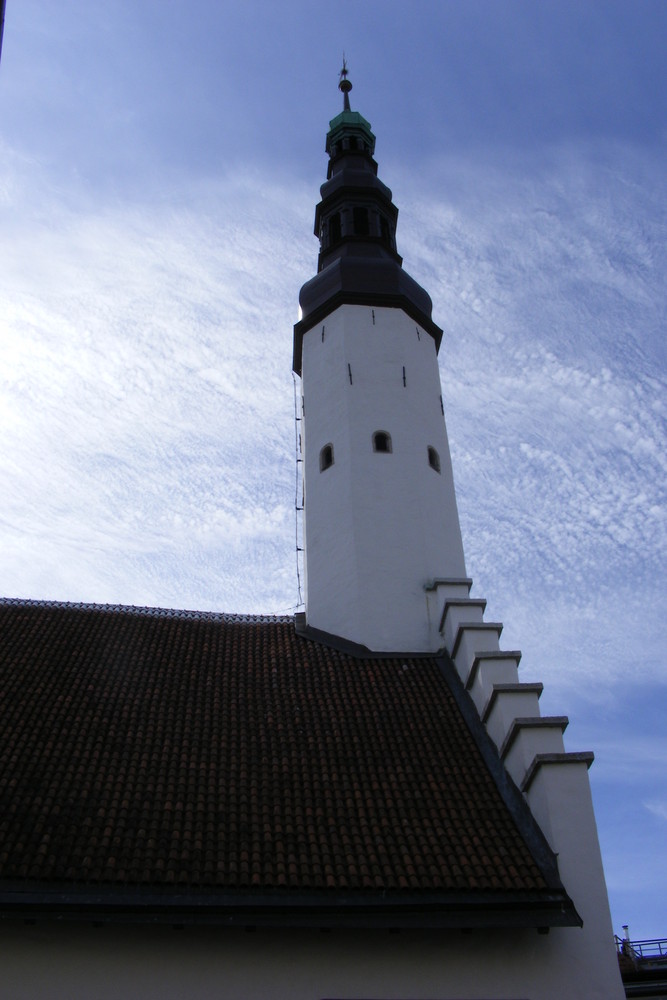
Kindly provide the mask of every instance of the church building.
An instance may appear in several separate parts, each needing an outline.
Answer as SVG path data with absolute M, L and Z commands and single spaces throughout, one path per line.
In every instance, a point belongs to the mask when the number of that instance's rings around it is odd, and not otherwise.
M 397 209 L 378 175 L 372 127 L 350 104 L 351 82 L 342 68 L 343 111 L 331 121 L 326 141 L 328 168 L 314 220 L 320 248 L 316 275 L 302 287 L 292 363 L 301 385 L 298 419 L 303 492 L 305 611 L 292 618 L 11 599 L 0 600 L 0 953 L 3 996 L 21 998 L 212 998 L 256 1000 L 617 1000 L 623 998 L 588 778 L 592 753 L 564 750 L 565 716 L 540 715 L 540 682 L 519 680 L 519 651 L 501 649 L 502 624 L 485 620 L 485 600 L 471 596 L 461 538 L 438 366 L 442 329 L 433 321 L 430 295 L 404 271 L 396 240 Z

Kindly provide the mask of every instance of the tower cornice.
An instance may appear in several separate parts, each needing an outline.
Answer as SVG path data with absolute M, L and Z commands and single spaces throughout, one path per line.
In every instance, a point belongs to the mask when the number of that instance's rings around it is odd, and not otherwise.
M 303 336 L 343 304 L 401 309 L 434 340 L 437 353 L 444 331 L 431 319 L 431 299 L 422 287 L 406 272 L 392 261 L 348 256 L 337 259 L 302 287 L 299 298 L 302 317 L 294 326 L 293 371 L 301 376 Z

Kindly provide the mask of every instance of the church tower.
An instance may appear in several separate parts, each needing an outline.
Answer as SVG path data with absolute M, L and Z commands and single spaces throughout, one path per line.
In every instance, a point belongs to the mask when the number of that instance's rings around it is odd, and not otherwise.
M 301 318 L 294 328 L 294 371 L 301 376 L 301 457 L 304 481 L 304 535 L 306 582 L 306 635 L 323 640 L 326 634 L 384 653 L 439 653 L 437 659 L 473 732 L 482 727 L 485 750 L 528 809 L 558 860 L 559 876 L 575 900 L 584 931 L 554 927 L 540 947 L 527 941 L 504 952 L 505 965 L 484 984 L 478 979 L 473 986 L 445 960 L 456 995 L 489 995 L 503 983 L 506 995 L 609 1000 L 622 996 L 588 775 L 592 752 L 566 752 L 563 739 L 567 716 L 542 716 L 539 704 L 543 684 L 519 680 L 520 650 L 500 650 L 501 623 L 484 621 L 485 600 L 469 596 L 439 378 L 438 353 L 443 331 L 432 321 L 430 296 L 404 270 L 396 246 L 397 211 L 390 191 L 378 178 L 374 155 L 375 139 L 368 122 L 350 107 L 350 84 L 344 64 L 340 83 L 344 111 L 331 121 L 326 143 L 330 164 L 314 219 L 320 244 L 317 274 L 300 289 Z M 482 960 L 472 954 L 468 971 L 492 967 L 492 948 Z
M 344 97 L 343 111 L 331 121 L 325 143 L 330 162 L 315 216 L 315 232 L 320 242 L 317 274 L 301 288 L 301 317 L 294 330 L 294 371 L 301 376 L 301 440 L 304 483 L 304 523 L 307 626 L 379 651 L 435 651 L 443 645 L 439 627 L 444 598 L 467 597 L 468 590 L 437 361 L 443 331 L 432 321 L 430 296 L 404 271 L 396 246 L 397 214 L 390 189 L 379 180 L 374 155 L 375 139 L 368 121 L 350 107 L 351 84 L 344 64 L 339 85 Z

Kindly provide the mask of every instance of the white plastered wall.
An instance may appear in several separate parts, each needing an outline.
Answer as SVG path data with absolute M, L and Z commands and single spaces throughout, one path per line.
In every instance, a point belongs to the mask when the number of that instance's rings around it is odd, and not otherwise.
M 436 651 L 443 643 L 424 587 L 437 577 L 465 577 L 465 566 L 441 396 L 437 356 L 433 339 L 400 309 L 343 305 L 304 335 L 302 368 L 305 513 L 306 618 L 309 625 L 380 651 Z M 392 453 L 373 452 L 372 437 L 377 430 L 391 434 Z M 334 447 L 334 465 L 320 472 L 320 450 L 329 443 Z M 428 446 L 435 448 L 440 458 L 440 473 L 429 466 Z
M 583 921 L 583 927 L 576 935 L 565 929 L 551 930 L 549 948 L 555 949 L 574 980 L 562 997 L 624 997 L 618 971 L 608 901 L 587 771 L 593 754 L 565 753 L 562 734 L 568 719 L 559 716 L 542 717 L 539 710 L 539 684 L 520 684 L 518 672 L 519 651 L 502 652 L 499 647 L 500 623 L 483 623 L 484 601 L 478 598 L 467 600 L 457 593 L 448 602 L 447 583 L 438 588 L 444 595 L 443 642 L 480 715 L 484 715 L 487 731 L 500 751 L 506 770 L 524 794 L 533 815 L 557 857 L 560 878 Z M 493 706 L 486 716 L 486 705 Z
M 3 927 L 0 942 L 3 995 L 16 1000 L 118 1000 L 211 1000 L 322 1000 L 326 998 L 401 1000 L 621 1000 L 624 995 L 617 968 L 610 964 L 595 967 L 586 961 L 583 933 L 577 928 L 554 929 L 546 936 L 533 930 L 477 931 L 466 933 L 457 930 L 400 932 L 316 930 L 297 931 L 172 928 L 26 924 Z

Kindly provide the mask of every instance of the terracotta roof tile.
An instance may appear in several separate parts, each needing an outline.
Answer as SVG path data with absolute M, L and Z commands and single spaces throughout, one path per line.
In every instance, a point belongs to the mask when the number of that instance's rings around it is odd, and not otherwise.
M 547 883 L 507 807 L 435 658 L 356 657 L 298 636 L 290 619 L 8 601 L 0 603 L 0 880 L 198 886 L 234 890 L 259 888 L 514 891 L 543 890 Z

